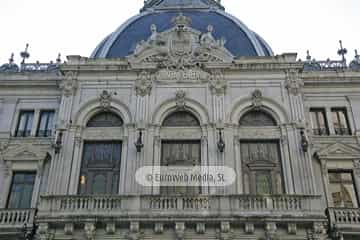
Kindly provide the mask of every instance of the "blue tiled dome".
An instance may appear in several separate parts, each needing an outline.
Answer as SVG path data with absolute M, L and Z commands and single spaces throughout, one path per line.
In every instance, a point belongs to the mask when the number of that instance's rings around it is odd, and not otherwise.
M 172 27 L 171 19 L 180 13 L 191 18 L 192 22 L 191 27 L 203 32 L 207 32 L 207 26 L 211 24 L 214 28 L 213 36 L 217 39 L 224 37 L 226 41 L 225 47 L 236 57 L 243 56 L 270 56 L 274 54 L 269 46 L 260 36 L 249 29 L 238 19 L 225 12 L 223 8 L 218 1 L 210 0 L 148 0 L 142 10 L 141 8 L 141 13 L 131 18 L 101 42 L 93 52 L 91 57 L 96 58 L 116 58 L 125 57 L 132 54 L 136 46 L 141 40 L 146 40 L 151 36 L 150 25 L 155 24 L 159 33 Z

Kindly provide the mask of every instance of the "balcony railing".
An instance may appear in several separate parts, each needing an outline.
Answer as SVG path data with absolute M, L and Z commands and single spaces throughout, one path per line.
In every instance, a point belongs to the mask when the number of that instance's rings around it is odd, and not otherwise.
M 359 230 L 360 228 L 360 209 L 358 208 L 329 208 L 328 211 L 329 216 L 331 225 L 332 227 L 336 227 L 338 229 L 353 229 Z
M 224 196 L 211 196 L 196 196 L 192 197 L 180 196 L 84 196 L 42 196 L 40 204 L 39 213 L 40 218 L 45 218 L 70 217 L 74 216 L 79 217 L 96 217 L 100 216 L 117 217 L 125 217 L 134 216 L 148 218 L 155 216 L 175 216 L 186 214 L 194 216 L 208 216 L 217 215 L 221 213 L 227 216 L 260 216 L 268 215 L 305 216 L 308 214 L 317 214 L 322 215 L 320 204 L 320 197 L 315 196 L 285 195 L 263 196 L 238 195 Z
M 25 224 L 28 226 L 32 226 L 32 225 L 34 221 L 35 213 L 35 209 L 0 209 L 0 229 L 9 228 L 22 228 Z

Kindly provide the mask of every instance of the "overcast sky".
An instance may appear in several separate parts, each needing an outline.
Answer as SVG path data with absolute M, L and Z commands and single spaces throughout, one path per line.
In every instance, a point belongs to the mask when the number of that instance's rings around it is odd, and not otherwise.
M 11 52 L 15 53 L 16 62 L 20 61 L 19 52 L 24 49 L 26 42 L 30 44 L 29 51 L 31 55 L 29 62 L 54 60 L 59 52 L 64 56 L 69 55 L 76 55 L 89 56 L 98 43 L 107 35 L 112 32 L 128 18 L 138 13 L 143 4 L 143 0 L 16 0 L 1 0 L 0 11 L 1 34 L 0 39 L 0 64 L 7 62 Z M 313 58 L 319 59 L 335 59 L 339 58 L 336 53 L 339 47 L 338 42 L 341 38 L 348 51 L 347 59 L 351 61 L 354 57 L 354 48 L 360 49 L 360 0 L 221 0 L 227 11 L 237 17 L 251 29 L 261 35 L 269 44 L 277 55 L 286 52 L 297 52 L 299 57 L 305 59 L 307 49 L 309 49 Z

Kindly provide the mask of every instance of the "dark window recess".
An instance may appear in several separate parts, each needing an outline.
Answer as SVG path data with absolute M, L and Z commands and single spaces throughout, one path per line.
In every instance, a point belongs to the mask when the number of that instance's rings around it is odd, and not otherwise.
M 185 111 L 179 111 L 175 112 L 166 117 L 166 118 L 163 122 L 163 126 L 170 127 L 180 127 L 189 126 L 187 127 L 196 126 L 200 126 L 200 124 L 198 120 L 192 113 Z
M 342 108 L 335 108 L 331 110 L 332 112 L 332 118 L 334 126 L 335 134 L 338 135 L 351 135 L 351 133 L 347 116 L 346 109 Z
M 123 125 L 123 120 L 117 115 L 111 112 L 101 112 L 90 119 L 87 124 L 87 127 L 119 127 Z
M 20 113 L 18 122 L 15 134 L 16 137 L 27 137 L 31 135 L 31 131 L 33 122 L 34 111 L 21 111 Z
M 92 194 L 118 194 L 119 178 L 121 158 L 121 142 L 85 142 L 84 146 L 82 163 L 80 176 L 79 193 L 83 195 Z
M 334 207 L 357 208 L 358 208 L 358 202 L 355 185 L 354 184 L 353 174 L 350 172 L 340 172 L 336 171 L 332 172 L 330 171 L 328 175 L 329 175 L 329 181 L 330 185 L 329 187 L 330 193 L 332 196 Z
M 48 137 L 52 135 L 52 133 L 54 125 L 54 118 L 55 112 L 53 111 L 41 111 L 40 115 L 40 119 L 39 124 L 37 131 L 37 136 L 40 137 Z
M 241 155 L 243 170 L 243 179 L 245 191 L 246 194 L 283 194 L 283 189 L 281 163 L 279 145 L 276 141 L 245 141 L 241 143 Z
M 256 110 L 252 110 L 244 115 L 240 120 L 239 125 L 240 123 L 240 126 L 252 127 L 261 126 L 275 126 L 277 125 L 275 119 L 269 114 L 263 111 Z
M 7 208 L 16 209 L 22 209 L 31 208 L 31 204 L 33 192 L 33 190 L 36 174 L 35 172 L 27 172 L 29 173 L 21 172 L 15 172 L 13 176 L 11 187 L 8 200 Z
M 201 146 L 200 141 L 185 140 L 183 141 L 162 141 L 162 149 L 161 166 L 177 167 L 186 166 L 201 166 Z M 178 194 L 183 195 L 196 195 L 201 193 L 201 187 L 193 186 L 161 186 L 160 189 L 161 194 L 166 195 Z
M 315 108 L 317 109 L 310 109 L 311 122 L 312 126 L 313 134 L 318 136 L 329 135 L 329 133 L 326 116 L 325 111 L 325 109 Z

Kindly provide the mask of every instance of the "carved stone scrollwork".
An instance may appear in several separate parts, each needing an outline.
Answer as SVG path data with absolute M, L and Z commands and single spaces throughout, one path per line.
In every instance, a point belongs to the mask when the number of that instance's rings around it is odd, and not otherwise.
M 360 160 L 354 160 L 353 163 L 354 168 L 358 170 L 360 170 Z
M 72 223 L 66 223 L 64 227 L 64 231 L 65 235 L 73 235 L 74 231 L 74 224 Z
M 323 223 L 319 222 L 314 222 L 313 225 L 313 230 L 314 234 L 324 234 L 325 232 L 325 228 Z
M 186 107 L 186 101 L 185 96 L 186 98 L 186 92 L 183 90 L 178 90 L 176 93 L 176 105 L 177 109 L 185 109 Z
M 290 71 L 286 71 L 286 83 L 285 85 L 289 92 L 290 93 L 296 96 L 300 94 L 301 92 L 301 90 L 304 85 L 304 84 L 299 75 L 297 71 L 293 70 L 288 70 Z
M 297 227 L 296 223 L 288 223 L 288 234 L 290 234 L 295 235 L 297 232 Z
M 222 71 L 220 70 L 215 70 L 217 71 L 213 71 L 210 77 L 210 79 L 209 86 L 212 93 L 213 94 L 219 96 L 225 94 L 227 87 L 227 83 L 225 79 L 224 80 L 224 75 Z
M 217 238 L 220 240 L 230 240 L 234 239 L 234 233 L 231 229 L 230 223 L 228 222 L 222 222 L 220 227 L 220 231 L 217 231 Z
M 63 94 L 67 97 L 69 97 L 74 94 L 78 87 L 77 76 L 78 75 L 74 72 L 70 71 L 65 74 L 65 78 L 60 85 L 61 90 L 62 88 Z
M 142 238 L 142 232 L 140 230 L 140 226 L 139 222 L 131 222 L 130 225 L 130 229 L 128 234 L 127 235 L 127 239 L 130 240 L 138 240 Z
M 259 89 L 255 90 L 252 94 L 252 107 L 256 109 L 260 108 L 263 104 L 262 105 L 263 97 L 262 93 Z
M 200 234 L 204 234 L 205 232 L 205 223 L 197 223 L 196 226 L 196 233 Z
M 154 232 L 157 234 L 162 234 L 164 232 L 164 228 L 162 223 L 155 223 Z
M 49 225 L 48 223 L 40 223 L 38 227 L 38 235 L 40 240 L 50 240 L 50 236 Z
M 107 234 L 111 235 L 115 234 L 116 230 L 116 227 L 115 222 L 111 222 L 106 224 L 106 228 L 105 230 Z
M 265 226 L 266 233 L 265 231 L 265 236 L 267 240 L 273 240 L 277 239 L 276 232 L 277 232 L 277 228 L 276 223 L 266 223 L 266 228 Z
M 248 234 L 254 234 L 255 230 L 254 224 L 252 223 L 246 223 L 245 226 L 245 233 Z
M 111 107 L 112 95 L 107 90 L 103 90 L 101 94 L 100 95 L 99 100 L 100 102 L 100 106 L 104 111 L 108 111 Z
M 136 95 L 143 97 L 151 94 L 151 92 L 153 84 L 153 78 L 150 72 L 144 71 L 143 71 L 138 74 L 138 77 L 135 83 L 135 87 Z
M 85 223 L 84 229 L 85 233 L 85 236 L 87 240 L 94 240 L 95 238 L 96 228 L 94 223 Z
M 175 231 L 177 240 L 182 240 L 184 239 L 185 231 L 185 223 L 183 222 L 177 222 L 175 225 Z

